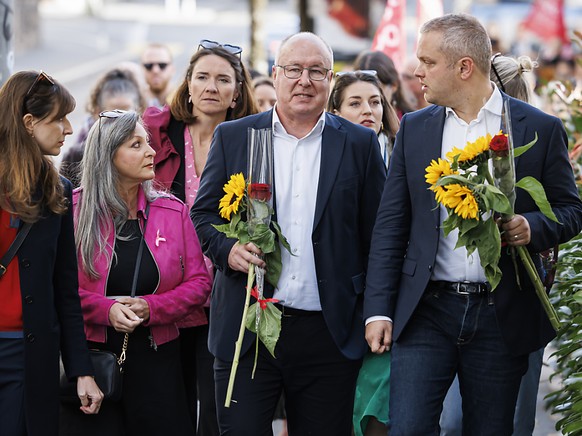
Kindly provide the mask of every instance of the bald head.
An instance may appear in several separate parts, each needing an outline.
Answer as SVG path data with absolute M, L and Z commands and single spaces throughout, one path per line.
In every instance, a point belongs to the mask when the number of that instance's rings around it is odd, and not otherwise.
M 301 32 L 292 35 L 284 39 L 279 47 L 276 58 L 275 63 L 279 65 L 279 60 L 291 46 L 295 47 L 300 46 L 304 43 L 314 43 L 320 46 L 325 56 L 326 64 L 326 68 L 333 69 L 333 52 L 330 46 L 320 37 L 310 32 Z

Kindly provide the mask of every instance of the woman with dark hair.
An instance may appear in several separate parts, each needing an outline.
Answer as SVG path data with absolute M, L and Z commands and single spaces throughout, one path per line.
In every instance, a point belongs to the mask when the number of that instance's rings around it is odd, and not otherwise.
M 166 434 L 176 436 L 189 436 L 194 432 L 187 411 L 180 359 L 177 322 L 187 314 L 203 313 L 202 306 L 210 293 L 210 281 L 187 207 L 173 196 L 153 189 L 155 151 L 149 145 L 146 131 L 137 112 L 104 111 L 89 132 L 83 157 L 81 187 L 75 191 L 73 200 L 75 207 L 75 237 L 79 262 L 79 287 L 87 337 L 90 347 L 111 351 L 119 355 L 127 349 L 123 372 L 122 399 L 117 402 L 105 400 L 99 418 L 90 419 L 74 411 L 63 413 L 63 435 L 156 436 Z
M 355 60 L 353 66 L 354 70 L 373 70 L 377 72 L 377 76 L 383 86 L 384 93 L 387 99 L 395 109 L 399 119 L 406 113 L 414 111 L 414 109 L 407 99 L 403 90 L 399 74 L 391 58 L 384 53 L 379 51 L 369 51 L 368 50 L 360 53 Z
M 397 116 L 389 101 L 385 97 L 382 86 L 376 75 L 376 70 L 363 71 L 341 72 L 336 74 L 336 78 L 328 102 L 327 111 L 336 114 L 353 122 L 373 129 L 378 135 L 381 153 L 387 168 L 399 122 Z
M 378 135 L 381 153 L 387 168 L 395 137 L 399 124 L 398 117 L 383 92 L 383 87 L 374 70 L 338 72 L 328 102 L 327 111 L 347 119 L 352 122 L 373 129 Z M 379 355 L 369 352 L 365 355 L 357 380 L 353 416 L 354 436 L 385 435 L 387 431 L 388 413 L 388 401 L 390 354 L 386 353 Z
M 258 112 L 252 90 L 249 76 L 240 58 L 242 51 L 240 47 L 202 39 L 196 52 L 191 58 L 182 82 L 178 87 L 170 104 L 162 109 L 148 108 L 144 114 L 144 121 L 151 134 L 151 144 L 155 151 L 156 180 L 191 207 L 195 200 L 201 175 L 205 165 L 214 129 L 219 123 L 243 117 Z M 181 331 L 182 362 L 192 423 L 198 426 L 198 436 L 218 435 L 214 389 L 213 357 L 208 350 L 207 342 L 208 328 L 208 310 L 201 316 L 192 314 L 184 318 L 179 324 Z M 210 260 L 206 259 L 207 267 L 212 276 L 213 267 Z M 198 399 L 200 403 L 200 423 L 197 422 Z
M 93 379 L 93 371 L 83 330 L 83 322 L 78 292 L 77 269 L 74 241 L 70 183 L 59 176 L 49 157 L 58 155 L 66 137 L 73 132 L 67 116 L 75 108 L 75 100 L 63 86 L 43 72 L 24 71 L 13 74 L 0 90 L 0 235 L 0 371 L 0 431 L 3 435 L 56 436 L 58 432 L 59 390 L 59 349 L 67 377 L 77 379 L 77 390 L 83 413 L 98 413 L 103 396 Z M 22 234 L 25 238 L 14 256 L 8 260 L 5 254 Z
M 126 110 L 134 110 L 140 113 L 145 110 L 146 102 L 137 79 L 131 71 L 121 68 L 116 68 L 108 71 L 100 77 L 93 87 L 87 104 L 86 109 L 89 115 L 81 128 L 76 141 L 67 151 L 64 155 L 60 165 L 60 173 L 71 181 L 74 187 L 78 187 L 80 180 L 80 165 L 83 154 L 84 144 L 89 130 L 102 111 L 117 109 Z

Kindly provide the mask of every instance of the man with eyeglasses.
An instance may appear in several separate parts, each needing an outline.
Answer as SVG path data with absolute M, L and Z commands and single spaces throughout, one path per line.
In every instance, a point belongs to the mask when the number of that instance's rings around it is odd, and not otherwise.
M 328 44 L 314 34 L 305 32 L 290 36 L 282 42 L 272 72 L 277 98 L 276 107 L 266 112 L 223 124 L 217 127 L 192 213 L 197 232 L 205 251 L 217 267 L 210 317 L 215 320 L 210 326 L 209 347 L 215 358 L 215 375 L 218 419 L 222 434 L 247 436 L 271 434 L 271 423 L 278 398 L 283 391 L 290 435 L 320 435 L 351 436 L 351 425 L 356 379 L 366 347 L 362 314 L 363 295 L 368 252 L 375 213 L 383 187 L 385 172 L 375 132 L 324 111 L 330 92 L 333 63 L 333 54 Z M 224 224 L 218 213 L 218 201 L 223 195 L 223 185 L 233 173 L 247 172 L 247 128 L 272 130 L 274 162 L 274 201 L 277 221 L 290 244 L 292 254 L 282 249 L 282 272 L 276 289 L 265 286 L 265 298 L 274 297 L 282 314 L 280 335 L 275 351 L 276 359 L 260 343 L 256 374 L 251 380 L 255 354 L 254 335 L 247 331 L 239 361 L 232 402 L 227 409 L 224 403 L 243 307 L 249 262 L 265 268 L 260 251 L 252 242 L 242 245 L 213 228 L 213 224 Z
M 175 72 L 175 68 L 173 64 L 173 57 L 169 47 L 163 44 L 155 43 L 151 43 L 146 48 L 142 54 L 141 59 L 145 79 L 148 86 L 149 96 L 147 103 L 148 107 L 153 106 L 161 108 L 168 102 L 168 99 L 173 90 L 172 79 Z

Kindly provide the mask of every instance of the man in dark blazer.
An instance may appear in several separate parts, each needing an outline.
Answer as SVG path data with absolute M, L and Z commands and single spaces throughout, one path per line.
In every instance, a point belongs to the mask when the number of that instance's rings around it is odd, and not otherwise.
M 495 134 L 500 130 L 502 102 L 509 99 L 514 145 L 520 146 L 530 142 L 537 132 L 538 140 L 532 149 L 516 159 L 516 177 L 532 176 L 541 182 L 560 224 L 551 221 L 542 214 L 527 193 L 518 190 L 514 218 L 501 224 L 508 246 L 526 245 L 540 268 L 538 253 L 573 237 L 581 230 L 582 210 L 568 159 L 566 134 L 560 120 L 500 92 L 489 80 L 491 49 L 489 37 L 481 24 L 471 16 L 451 14 L 429 21 L 422 27 L 417 52 L 420 64 L 416 71 L 427 101 L 436 105 L 407 115 L 402 120 L 375 226 L 369 262 L 365 300 L 366 338 L 373 352 L 392 350 L 390 406 L 391 435 L 439 435 L 438 423 L 444 397 L 457 372 L 463 400 L 463 433 L 473 435 L 511 435 L 516 398 L 529 353 L 542 347 L 555 335 L 521 263 L 518 271 L 522 289 L 518 289 L 515 267 L 505 247 L 499 264 L 503 274 L 500 285 L 491 293 L 476 253 L 468 257 L 464 248 L 454 249 L 458 237 L 454 232 L 444 237 L 441 224 L 448 214 L 444 208 L 438 206 L 424 176 L 431 161 L 444 156 L 454 146 L 461 147 L 486 133 Z
M 277 106 L 268 112 L 221 124 L 216 130 L 196 201 L 192 210 L 193 221 L 205 252 L 213 260 L 217 270 L 212 296 L 209 347 L 214 356 L 218 415 L 221 432 L 236 435 L 256 435 L 271 434 L 271 420 L 282 389 L 285 395 L 289 434 L 317 434 L 350 435 L 355 383 L 362 357 L 366 349 L 362 315 L 363 292 L 371 233 L 385 177 L 375 132 L 324 112 L 332 78 L 333 54 L 325 42 L 312 33 L 300 33 L 283 40 L 273 72 L 277 96 Z M 273 296 L 281 300 L 282 318 L 281 334 L 273 358 L 261 344 L 256 376 L 251 380 L 255 336 L 247 331 L 244 339 L 232 402 L 229 408 L 224 407 L 226 390 L 242 313 L 249 262 L 264 267 L 258 248 L 252 243 L 242 245 L 214 229 L 212 224 L 224 224 L 218 213 L 219 200 L 223 195 L 223 186 L 234 173 L 247 173 L 247 128 L 273 129 L 274 171 L 274 197 L 278 222 L 289 241 L 293 254 L 283 253 L 283 272 Z

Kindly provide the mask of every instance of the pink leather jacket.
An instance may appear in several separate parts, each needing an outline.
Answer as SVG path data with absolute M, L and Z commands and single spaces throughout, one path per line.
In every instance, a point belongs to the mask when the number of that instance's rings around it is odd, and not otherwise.
M 142 296 L 149 305 L 150 319 L 142 325 L 150 327 L 155 344 L 160 345 L 175 339 L 179 336 L 178 325 L 186 321 L 190 325 L 199 325 L 208 323 L 202 307 L 210 294 L 211 282 L 205 266 L 200 245 L 186 207 L 180 200 L 168 195 L 156 199 L 151 202 L 145 236 L 145 245 L 152 255 L 159 271 L 159 282 L 154 293 Z M 85 329 L 88 341 L 106 342 L 106 329 L 109 324 L 109 309 L 116 302 L 105 296 L 110 266 L 111 252 L 114 242 L 114 235 L 112 231 L 108 236 L 107 256 L 95 253 L 95 267 L 101 278 L 94 280 L 90 279 L 82 269 L 79 256 L 79 291 L 85 324 Z M 144 212 L 147 202 L 143 192 L 140 188 L 138 196 L 138 214 L 143 229 Z M 73 195 L 73 207 L 75 208 L 82 198 L 82 189 L 76 189 Z

